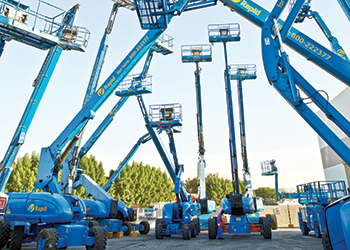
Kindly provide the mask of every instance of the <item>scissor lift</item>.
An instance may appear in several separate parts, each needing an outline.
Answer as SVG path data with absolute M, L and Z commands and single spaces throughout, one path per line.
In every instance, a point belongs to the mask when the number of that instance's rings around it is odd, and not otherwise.
M 15 40 L 42 50 L 46 50 L 59 44 L 63 49 L 70 50 L 85 51 L 89 39 L 90 33 L 86 28 L 75 26 L 61 30 L 64 22 L 64 18 L 67 12 L 60 8 L 41 0 L 38 2 L 37 6 L 34 10 L 29 6 L 21 3 L 20 1 L 8 0 L 0 0 L 0 46 L 4 46 L 5 41 Z M 57 13 L 52 17 L 47 16 L 40 11 L 46 8 L 50 8 L 52 12 Z
M 344 181 L 317 181 L 304 184 L 297 185 L 298 201 L 303 206 L 299 208 L 298 216 L 299 224 L 300 229 L 304 235 L 308 235 L 310 231 L 315 231 L 316 237 L 321 238 L 322 236 L 322 232 L 326 229 L 325 212 L 325 207 L 339 199 L 347 195 L 345 183 Z

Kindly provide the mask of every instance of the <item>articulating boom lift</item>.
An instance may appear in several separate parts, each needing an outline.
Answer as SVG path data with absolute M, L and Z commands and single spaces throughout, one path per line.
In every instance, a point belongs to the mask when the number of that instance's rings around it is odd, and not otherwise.
M 187 193 L 181 180 L 181 175 L 184 169 L 178 162 L 173 133 L 177 133 L 181 132 L 182 120 L 182 109 L 180 104 L 174 104 L 154 105 L 150 106 L 150 116 L 147 112 L 141 95 L 137 96 L 137 97 L 146 125 L 146 127 L 169 173 L 171 178 L 175 185 L 174 192 L 176 195 L 176 202 L 164 204 L 163 217 L 164 218 L 156 220 L 156 238 L 161 239 L 165 236 L 170 236 L 173 234 L 178 234 L 182 235 L 183 239 L 188 240 L 192 237 L 195 237 L 200 231 L 200 223 L 199 218 L 192 219 L 193 216 L 198 216 L 200 213 L 200 203 L 192 203 L 192 197 Z M 168 134 L 170 151 L 173 156 L 173 163 L 171 160 L 158 133 L 159 128 L 163 130 Z
M 298 113 L 339 156 L 349 167 L 350 159 L 350 150 L 336 134 L 325 124 L 321 121 L 318 117 L 307 105 L 304 101 L 308 99 L 312 100 L 326 115 L 331 121 L 349 137 L 350 125 L 348 120 L 344 117 L 324 98 L 319 93 L 320 91 L 315 90 L 290 64 L 288 56 L 284 50 L 282 42 L 284 41 L 299 12 L 303 5 L 304 1 L 297 0 L 294 5 L 281 29 L 277 27 L 277 20 L 288 2 L 277 2 L 269 17 L 263 27 L 261 40 L 263 60 L 266 74 L 270 83 Z M 325 208 L 325 213 L 327 230 L 322 234 L 324 249 L 344 249 L 350 245 L 350 240 L 348 236 L 350 233 L 348 214 L 350 209 L 350 196 L 346 196 L 331 204 Z M 305 98 L 300 98 L 300 91 L 297 86 L 309 97 Z M 343 60 L 342 64 L 348 63 Z
M 199 62 L 212 62 L 212 52 L 211 45 L 209 44 L 207 45 L 182 45 L 181 49 L 182 61 L 184 63 L 193 62 L 196 64 L 195 77 L 196 101 L 197 112 L 196 116 L 197 124 L 197 136 L 199 145 L 198 154 L 197 172 L 198 184 L 198 190 L 197 197 L 201 205 L 201 215 L 199 216 L 201 223 L 201 227 L 208 227 L 208 220 L 210 217 L 209 213 L 215 212 L 216 208 L 215 201 L 209 200 L 206 197 L 205 175 L 205 171 L 206 165 L 204 157 L 205 152 L 204 145 L 203 127 L 202 108 L 201 88 L 200 79 L 201 68 L 199 66 Z
M 239 24 L 225 24 L 221 25 L 208 25 L 209 43 L 222 42 L 224 47 L 225 67 L 224 75 L 225 83 L 227 108 L 229 132 L 229 141 L 231 165 L 232 178 L 234 194 L 230 193 L 226 197 L 222 199 L 222 208 L 225 213 L 230 214 L 230 221 L 228 225 L 228 233 L 238 234 L 256 232 L 261 232 L 265 239 L 271 239 L 271 227 L 269 219 L 263 217 L 259 217 L 257 200 L 252 194 L 249 171 L 247 163 L 246 150 L 243 109 L 243 100 L 241 84 L 241 80 L 250 78 L 252 79 L 256 78 L 256 70 L 250 71 L 245 67 L 232 67 L 232 74 L 231 74 L 227 56 L 227 42 L 234 41 L 240 41 L 240 33 Z M 238 89 L 240 105 L 240 115 L 242 154 L 244 167 L 244 173 L 245 183 L 248 189 L 246 197 L 240 193 L 235 136 L 232 97 L 230 79 L 238 79 Z M 217 225 L 216 216 L 208 221 L 209 239 L 215 239 L 217 235 Z
M 277 202 L 280 201 L 280 197 L 278 189 L 278 170 L 275 163 L 277 161 L 273 159 L 274 160 L 267 160 L 261 163 L 262 176 L 269 176 L 274 175 L 275 177 L 275 198 Z
M 96 244 L 105 246 L 106 232 L 102 227 L 92 225 L 87 221 L 81 220 L 85 217 L 86 211 L 85 203 L 78 197 L 70 194 L 66 195 L 62 193 L 58 180 L 58 174 L 64 161 L 68 157 L 69 153 L 79 139 L 77 135 L 81 133 L 88 120 L 92 119 L 95 113 L 107 99 L 113 91 L 122 81 L 135 65 L 157 40 L 164 30 L 156 29 L 147 32 L 100 87 L 73 119 L 53 143 L 48 147 L 42 149 L 40 158 L 36 185 L 36 189 L 42 189 L 44 193 L 14 193 L 10 194 L 5 210 L 4 218 L 8 221 L 16 222 L 14 229 L 20 237 L 17 240 L 17 244 L 21 244 L 24 238 L 26 242 L 38 240 L 39 246 L 51 235 L 59 235 L 52 238 L 59 247 L 75 246 L 80 245 L 93 246 Z M 69 144 L 61 155 L 62 149 L 70 140 Z M 42 209 L 46 209 L 45 217 L 41 214 Z M 75 237 L 78 235 L 82 237 Z

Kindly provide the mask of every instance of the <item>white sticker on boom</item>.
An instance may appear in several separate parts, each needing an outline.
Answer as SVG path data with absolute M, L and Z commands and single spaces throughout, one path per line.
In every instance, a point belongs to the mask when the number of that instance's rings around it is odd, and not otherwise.
M 269 38 L 264 38 L 265 44 L 266 45 L 270 45 L 270 41 Z

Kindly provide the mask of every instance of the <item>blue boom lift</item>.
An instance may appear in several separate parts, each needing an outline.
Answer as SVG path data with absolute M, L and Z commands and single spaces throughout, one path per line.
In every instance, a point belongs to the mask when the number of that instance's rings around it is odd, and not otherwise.
M 209 200 L 206 197 L 205 175 L 205 171 L 206 165 L 204 157 L 205 152 L 204 143 L 203 127 L 202 104 L 201 90 L 200 77 L 201 69 L 199 66 L 199 62 L 212 62 L 212 49 L 210 44 L 205 45 L 182 45 L 181 49 L 182 63 L 194 62 L 196 64 L 195 77 L 196 102 L 197 112 L 196 116 L 197 126 L 197 136 L 199 145 L 198 154 L 197 172 L 198 184 L 198 190 L 197 197 L 201 206 L 201 215 L 199 216 L 200 222 L 201 227 L 205 228 L 208 227 L 208 220 L 210 217 L 209 213 L 216 212 L 216 206 L 215 201 Z
M 350 126 L 349 121 L 345 118 L 324 98 L 319 93 L 320 91 L 315 90 L 290 64 L 288 56 L 284 50 L 282 42 L 286 39 L 287 34 L 291 32 L 291 27 L 304 3 L 302 0 L 297 0 L 293 6 L 283 26 L 278 27 L 277 20 L 288 2 L 277 2 L 269 17 L 262 28 L 262 36 L 261 40 L 263 60 L 266 74 L 270 83 L 298 113 L 339 156 L 349 167 L 350 159 L 350 150 L 338 136 L 323 122 L 319 118 L 307 105 L 304 101 L 309 99 L 315 103 L 337 127 L 349 137 Z M 344 249 L 350 245 L 350 241 L 348 236 L 350 232 L 348 215 L 350 208 L 349 196 L 344 197 L 326 207 L 325 211 L 326 217 L 326 229 L 322 235 L 323 239 L 323 244 L 325 249 Z M 343 61 L 337 65 L 332 65 L 340 68 L 349 62 Z M 297 86 L 309 97 L 305 98 L 301 98 L 300 91 Z M 328 58 L 337 57 L 329 53 Z M 296 39 L 296 35 L 291 35 Z M 299 42 L 302 37 L 298 37 Z
M 48 147 L 42 149 L 40 158 L 36 185 L 36 189 L 40 189 L 44 191 L 43 193 L 14 193 L 10 194 L 5 210 L 4 219 L 11 222 L 16 223 L 14 230 L 18 236 L 15 241 L 17 245 L 21 245 L 23 240 L 25 242 L 37 241 L 40 247 L 43 243 L 50 244 L 46 239 L 53 239 L 55 244 L 60 248 L 63 247 L 83 245 L 91 247 L 98 245 L 104 248 L 106 241 L 106 232 L 102 227 L 91 225 L 88 221 L 82 220 L 85 217 L 86 211 L 85 203 L 78 197 L 73 195 L 63 193 L 58 182 L 58 175 L 63 163 L 79 138 L 78 134 L 83 130 L 88 120 L 92 119 L 95 113 L 107 99 L 113 91 L 122 81 L 135 65 L 150 48 L 164 31 L 160 29 L 155 29 L 147 32 L 100 87 L 73 119 L 53 143 Z M 63 149 L 70 140 L 70 143 L 62 154 Z M 115 205 L 112 212 L 117 211 Z M 46 209 L 44 215 L 41 213 Z M 60 216 L 56 216 L 59 212 Z
M 278 189 L 278 170 L 276 166 L 276 160 L 272 159 L 274 160 L 267 160 L 261 163 L 262 176 L 269 176 L 274 175 L 275 177 L 275 198 L 277 202 L 280 201 L 280 197 Z
M 30 6 L 24 4 L 20 1 L 8 0 L 0 0 L 0 57 L 1 57 L 6 42 L 13 40 L 29 45 L 42 50 L 46 50 L 58 46 L 64 49 L 73 50 L 85 51 L 90 34 L 85 28 L 74 26 L 72 25 L 76 13 L 80 6 L 79 4 L 75 6 L 68 11 L 65 11 L 60 8 L 41 0 L 38 1 L 36 8 L 31 9 Z M 50 17 L 42 13 L 41 9 L 47 10 L 49 7 L 51 12 L 55 12 L 54 16 Z
M 79 28 L 79 37 L 81 31 L 85 31 L 85 36 L 83 40 L 75 39 L 78 34 L 78 28 L 74 25 L 75 17 L 79 9 L 79 5 L 76 5 L 66 12 L 62 12 L 62 19 L 61 23 L 51 23 L 56 25 L 56 31 L 52 34 L 58 37 L 56 38 L 67 41 L 63 42 L 57 43 L 51 47 L 39 73 L 33 84 L 34 89 L 24 112 L 13 137 L 2 161 L 0 165 L 0 199 L 2 206 L 0 209 L 0 213 L 3 214 L 7 199 L 7 196 L 4 191 L 12 170 L 11 166 L 17 155 L 21 146 L 24 144 L 26 135 L 46 89 L 61 54 L 62 50 L 70 50 L 85 51 L 90 33 L 84 28 Z M 7 222 L 2 220 L 1 216 L 0 225 L 0 248 L 6 245 L 10 234 L 10 224 Z M 77 31 L 73 34 L 67 33 L 67 30 L 75 30 Z M 1 30 L 3 36 L 7 34 L 5 30 Z M 11 11 L 11 5 L 4 5 Z M 13 1 L 9 4 L 15 3 Z M 17 5 L 19 8 L 21 5 Z
M 176 195 L 176 202 L 168 203 L 164 205 L 162 219 L 156 219 L 156 231 L 155 236 L 157 239 L 161 239 L 165 236 L 170 236 L 173 234 L 178 234 L 182 235 L 183 239 L 188 240 L 192 237 L 196 237 L 200 230 L 200 223 L 199 218 L 191 218 L 194 216 L 198 216 L 200 213 L 200 204 L 192 201 L 192 197 L 187 193 L 181 180 L 181 175 L 184 170 L 183 165 L 179 164 L 177 156 L 173 134 L 181 132 L 182 122 L 182 108 L 180 104 L 150 105 L 150 115 L 147 113 L 142 96 L 140 94 L 137 98 L 146 124 L 146 127 L 169 173 L 171 178 L 175 185 L 174 192 Z M 158 133 L 160 128 L 168 134 L 170 151 L 173 157 L 173 163 L 171 160 Z
M 253 197 L 249 170 L 247 160 L 245 137 L 245 131 L 243 105 L 243 99 L 241 81 L 245 79 L 256 79 L 256 70 L 255 65 L 251 66 L 242 66 L 232 65 L 231 71 L 228 63 L 227 52 L 227 42 L 234 41 L 240 41 L 240 33 L 239 24 L 224 24 L 220 25 L 208 25 L 209 43 L 222 42 L 224 47 L 225 69 L 224 73 L 229 132 L 229 141 L 232 179 L 234 194 L 232 192 L 222 199 L 222 208 L 225 214 L 230 214 L 230 221 L 228 225 L 228 233 L 235 234 L 247 234 L 253 232 L 261 232 L 265 239 L 271 239 L 271 227 L 269 219 L 265 217 L 259 217 L 258 209 L 261 209 L 261 205 L 256 197 Z M 232 97 L 230 79 L 238 79 L 238 89 L 240 113 L 240 126 L 244 176 L 245 185 L 247 189 L 245 197 L 240 192 L 235 136 Z M 216 217 L 209 220 L 208 225 L 209 239 L 216 239 L 217 235 L 217 226 Z
M 84 175 L 82 170 L 79 165 L 80 159 L 85 155 L 98 139 L 113 120 L 116 114 L 124 104 L 130 95 L 135 95 L 148 93 L 152 92 L 151 76 L 148 72 L 154 52 L 160 53 L 164 55 L 172 54 L 173 50 L 173 38 L 168 35 L 163 34 L 151 48 L 148 53 L 142 73 L 135 75 L 131 75 L 119 85 L 117 93 L 121 98 L 98 127 L 82 148 L 78 147 L 71 151 L 70 155 L 63 164 L 60 185 L 62 191 L 71 193 L 72 188 L 85 187 L 87 197 L 92 197 L 95 199 L 85 199 L 84 201 L 87 207 L 87 217 L 97 220 L 101 226 L 103 226 L 107 232 L 107 237 L 110 238 L 116 236 L 115 232 L 124 231 L 125 236 L 130 234 L 131 226 L 129 222 L 134 220 L 132 208 L 126 206 L 122 201 L 114 199 L 107 193 L 110 187 L 102 188 L 100 187 L 86 175 Z M 142 234 L 147 234 L 149 230 L 149 225 L 147 221 L 142 221 L 140 224 L 136 224 L 136 229 Z M 77 157 L 75 152 L 77 152 Z

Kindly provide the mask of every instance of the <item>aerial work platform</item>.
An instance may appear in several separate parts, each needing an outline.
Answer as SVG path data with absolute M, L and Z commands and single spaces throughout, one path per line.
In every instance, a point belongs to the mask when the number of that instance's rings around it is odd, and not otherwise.
M 74 26 L 64 29 L 60 32 L 65 20 L 70 13 L 79 9 L 80 5 L 73 6 L 70 10 L 66 11 L 47 2 L 40 0 L 34 10 L 29 6 L 23 4 L 19 1 L 9 0 L 0 0 L 0 41 L 3 46 L 5 42 L 13 40 L 44 50 L 48 49 L 59 44 L 62 49 L 69 50 L 85 51 L 89 39 L 90 33 L 86 28 Z M 51 12 L 57 13 L 52 17 L 47 16 L 41 12 L 40 8 L 50 8 Z
M 240 79 L 238 80 L 256 79 L 257 77 L 257 72 L 256 65 L 254 64 L 231 64 L 230 67 L 230 78 L 231 80 L 235 80 Z
M 240 25 L 237 23 L 232 23 L 228 24 L 214 24 L 208 25 L 208 31 L 209 41 L 210 43 L 221 42 L 240 41 Z
M 139 74 L 133 74 L 135 75 L 130 75 L 119 85 L 117 91 L 114 93 L 118 96 L 122 97 L 135 95 L 152 93 L 152 75 L 148 74 L 144 77 Z
M 150 105 L 149 108 L 149 113 L 150 125 L 153 127 L 172 127 L 174 130 L 174 132 L 181 132 L 182 122 L 182 108 L 181 104 L 177 103 L 171 103 L 173 104 L 168 104 Z
M 183 63 L 192 62 L 211 62 L 212 60 L 212 48 L 210 44 L 206 44 L 202 45 L 182 45 L 181 48 L 181 58 Z

